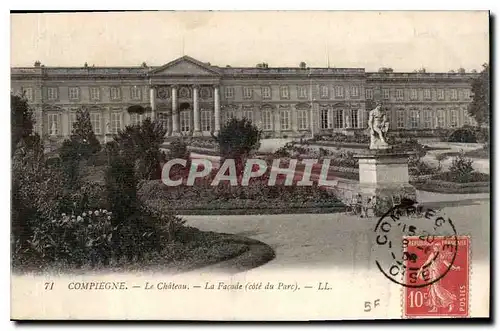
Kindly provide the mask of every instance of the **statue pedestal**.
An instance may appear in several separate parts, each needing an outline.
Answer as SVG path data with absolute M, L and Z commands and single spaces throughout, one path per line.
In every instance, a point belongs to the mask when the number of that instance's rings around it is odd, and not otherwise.
M 380 149 L 376 150 L 368 150 L 355 156 L 359 161 L 359 190 L 362 195 L 376 198 L 375 215 L 381 215 L 388 211 L 393 205 L 393 197 L 398 196 L 402 198 L 407 198 L 416 201 L 416 191 L 414 187 L 409 184 L 408 157 L 413 153 L 402 151 L 395 151 L 391 149 Z

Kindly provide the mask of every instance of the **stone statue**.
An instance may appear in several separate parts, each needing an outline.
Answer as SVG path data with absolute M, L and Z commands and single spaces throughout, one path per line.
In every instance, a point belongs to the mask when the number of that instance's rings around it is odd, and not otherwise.
M 111 133 L 110 128 L 110 123 L 108 122 L 106 122 L 105 129 L 104 140 L 104 144 L 107 144 L 108 140 L 107 138 L 108 134 L 110 134 Z
M 370 129 L 370 149 L 387 149 L 391 147 L 386 140 L 387 136 L 387 132 L 389 128 L 389 123 L 387 120 L 385 112 L 382 108 L 382 106 L 379 102 L 374 109 L 369 112 L 368 125 Z
M 53 123 L 52 121 L 51 130 L 51 134 L 49 134 L 53 136 L 57 135 L 57 125 L 55 121 Z

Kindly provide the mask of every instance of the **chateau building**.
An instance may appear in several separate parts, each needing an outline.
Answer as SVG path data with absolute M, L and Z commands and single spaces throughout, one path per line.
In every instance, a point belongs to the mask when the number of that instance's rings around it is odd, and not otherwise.
M 470 83 L 474 73 L 420 73 L 366 72 L 364 68 L 307 68 L 304 63 L 298 67 L 220 67 L 201 62 L 186 55 L 160 67 L 94 67 L 45 67 L 37 62 L 34 67 L 11 67 L 12 93 L 23 94 L 36 112 L 36 132 L 53 139 L 62 139 L 70 135 L 77 109 L 84 106 L 89 109 L 95 134 L 103 141 L 128 125 L 140 123 L 146 116 L 159 119 L 167 130 L 167 136 L 187 135 L 202 136 L 218 131 L 228 119 L 234 117 L 250 119 L 263 130 L 263 137 L 307 137 L 313 134 L 326 134 L 338 131 L 349 133 L 367 128 L 368 107 L 374 101 L 381 101 L 388 114 L 391 130 L 419 130 L 423 132 L 439 128 L 453 128 L 473 123 L 466 110 L 471 100 Z M 140 108 L 144 113 L 134 111 Z

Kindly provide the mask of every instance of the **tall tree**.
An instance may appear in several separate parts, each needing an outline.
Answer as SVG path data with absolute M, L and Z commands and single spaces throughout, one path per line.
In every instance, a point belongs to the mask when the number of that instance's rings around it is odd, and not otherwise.
M 89 111 L 85 108 L 81 108 L 77 110 L 75 123 L 73 125 L 71 139 L 79 145 L 81 146 L 80 149 L 84 156 L 85 157 L 100 151 L 101 147 L 99 142 L 94 133 L 90 117 Z
M 23 97 L 18 96 L 11 94 L 11 134 L 12 138 L 11 143 L 11 155 L 15 155 L 14 154 L 16 147 L 20 141 L 32 135 L 35 121 L 34 121 L 32 109 L 29 106 L 27 100 Z
M 473 79 L 472 83 L 472 87 L 473 99 L 471 103 L 468 108 L 468 114 L 476 120 L 479 125 L 483 124 L 489 126 L 490 116 L 490 69 L 489 64 L 485 63 L 481 72 L 477 77 Z

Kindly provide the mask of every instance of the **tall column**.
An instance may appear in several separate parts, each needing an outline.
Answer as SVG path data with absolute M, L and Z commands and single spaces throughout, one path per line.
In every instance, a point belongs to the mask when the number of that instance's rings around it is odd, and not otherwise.
M 177 107 L 177 86 L 173 85 L 171 90 L 172 110 L 172 135 L 174 136 L 178 136 L 180 135 L 179 126 L 179 115 Z
M 220 131 L 220 109 L 219 90 L 219 86 L 215 85 L 217 86 L 214 86 L 214 115 L 215 123 L 214 121 L 215 127 L 215 134 L 218 134 Z
M 193 136 L 201 136 L 200 123 L 200 116 L 199 103 L 198 96 L 199 86 L 195 85 L 194 87 L 193 85 L 193 113 L 194 127 Z
M 150 89 L 150 99 L 151 115 L 151 119 L 153 120 L 155 119 L 156 103 L 156 88 L 155 86 L 151 86 Z

